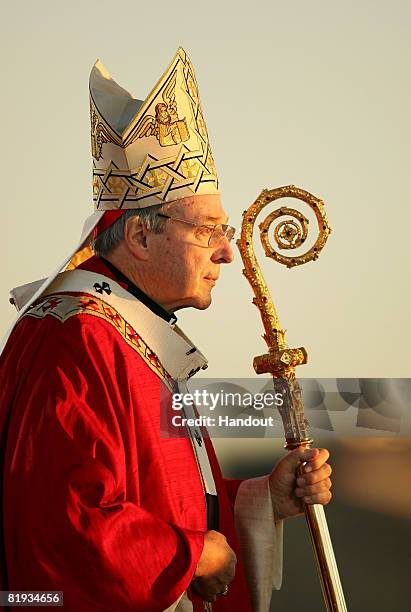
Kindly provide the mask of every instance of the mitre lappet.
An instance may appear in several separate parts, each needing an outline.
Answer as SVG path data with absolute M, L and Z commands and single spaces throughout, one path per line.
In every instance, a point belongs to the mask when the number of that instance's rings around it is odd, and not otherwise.
M 93 162 L 93 191 L 94 213 L 86 219 L 80 241 L 74 249 L 48 278 L 15 288 L 11 291 L 12 301 L 22 316 L 36 299 L 41 296 L 58 274 L 65 270 L 73 269 L 92 255 L 90 241 L 112 224 L 125 210 L 141 208 L 172 201 L 189 196 L 218 194 L 218 179 L 210 147 L 193 66 L 184 50 L 179 48 L 168 68 L 144 101 L 135 98 L 115 82 L 101 61 L 95 62 L 90 75 L 90 99 L 91 143 Z

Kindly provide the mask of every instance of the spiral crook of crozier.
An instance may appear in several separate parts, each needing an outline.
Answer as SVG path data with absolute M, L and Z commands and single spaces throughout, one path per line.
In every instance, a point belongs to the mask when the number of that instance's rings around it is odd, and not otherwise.
M 281 361 L 283 368 L 291 374 L 293 366 L 302 362 L 297 354 L 292 356 L 286 349 L 285 332 L 281 329 L 276 311 L 264 278 L 256 258 L 253 243 L 253 231 L 257 217 L 266 206 L 276 200 L 287 197 L 295 198 L 307 203 L 315 215 L 318 226 L 318 236 L 313 246 L 305 253 L 301 255 L 284 255 L 278 251 L 295 249 L 303 245 L 308 235 L 308 219 L 300 212 L 294 209 L 283 206 L 270 213 L 259 226 L 261 242 L 267 256 L 290 268 L 316 259 L 326 242 L 331 230 L 324 209 L 323 202 L 308 192 L 291 185 L 270 190 L 263 190 L 253 204 L 244 212 L 240 237 L 237 243 L 244 265 L 243 272 L 251 285 L 255 296 L 253 302 L 259 308 L 263 322 L 265 331 L 264 337 L 272 355 L 275 353 Z M 269 237 L 271 225 L 278 221 L 273 232 L 276 248 L 271 243 Z M 286 363 L 288 356 L 290 363 Z
M 318 227 L 318 235 L 314 245 L 306 252 L 300 255 L 285 255 L 279 251 L 283 250 L 291 250 L 296 249 L 304 244 L 308 235 L 309 220 L 298 210 L 283 206 L 270 213 L 259 226 L 261 241 L 266 255 L 289 268 L 317 259 L 331 231 L 324 209 L 323 202 L 308 192 L 293 186 L 289 186 L 269 191 L 263 191 L 258 200 L 262 199 L 263 205 L 260 210 L 269 203 L 282 197 L 293 197 L 305 202 L 315 214 Z M 271 231 L 274 238 L 275 247 L 270 240 Z M 270 227 L 275 223 L 274 232 Z

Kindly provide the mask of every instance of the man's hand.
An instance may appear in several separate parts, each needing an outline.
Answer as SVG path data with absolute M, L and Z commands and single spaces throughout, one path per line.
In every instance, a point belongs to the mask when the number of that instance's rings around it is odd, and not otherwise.
M 309 449 L 301 447 L 287 453 L 278 463 L 270 475 L 270 485 L 274 508 L 275 520 L 277 521 L 303 513 L 303 502 L 310 504 L 327 504 L 332 496 L 330 491 L 331 483 L 330 477 L 331 473 L 331 466 L 326 462 L 329 457 L 329 451 L 315 448 Z M 302 475 L 296 474 L 303 461 L 308 463 L 302 469 Z
M 205 535 L 204 546 L 202 554 L 198 563 L 194 578 L 191 584 L 192 588 L 206 601 L 212 602 L 215 601 L 218 595 L 223 593 L 226 587 L 233 579 L 235 574 L 236 556 L 234 552 L 229 546 L 225 537 L 221 533 L 214 531 L 208 531 Z

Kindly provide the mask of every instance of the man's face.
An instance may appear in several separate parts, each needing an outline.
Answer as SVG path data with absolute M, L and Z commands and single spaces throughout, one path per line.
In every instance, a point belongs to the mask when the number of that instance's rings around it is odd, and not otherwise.
M 159 234 L 149 233 L 148 240 L 151 273 L 150 292 L 153 298 L 167 310 L 172 311 L 187 307 L 206 309 L 211 304 L 211 292 L 220 274 L 220 264 L 233 262 L 233 251 L 227 239 L 223 238 L 220 243 L 212 247 L 207 246 L 210 234 L 207 230 L 169 219 L 164 219 L 165 225 L 163 232 Z M 227 217 L 218 195 L 207 195 L 179 200 L 170 204 L 165 212 L 168 216 L 210 226 L 227 223 Z

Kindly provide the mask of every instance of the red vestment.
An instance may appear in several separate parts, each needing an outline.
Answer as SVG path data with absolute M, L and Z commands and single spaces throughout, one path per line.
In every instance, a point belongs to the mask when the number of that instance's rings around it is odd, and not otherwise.
M 2 590 L 63 590 L 64 609 L 69 611 L 160 612 L 172 604 L 189 586 L 202 551 L 204 534 L 207 528 L 204 492 L 190 440 L 186 438 L 160 438 L 160 377 L 113 325 L 101 317 L 78 313 L 63 322 L 47 314 L 47 308 L 42 318 L 24 317 L 16 326 L 0 359 L 0 428 L 3 493 L 2 503 L 4 544 L 1 557 Z M 223 480 L 211 443 L 206 443 L 218 494 L 220 513 L 220 528 L 239 557 L 233 521 L 233 506 L 238 482 Z M 213 611 L 252 610 L 240 561 L 229 595 L 213 604 Z M 112 274 L 99 259 L 93 258 L 81 267 L 112 278 Z M 189 590 L 196 611 L 203 609 L 202 602 Z

